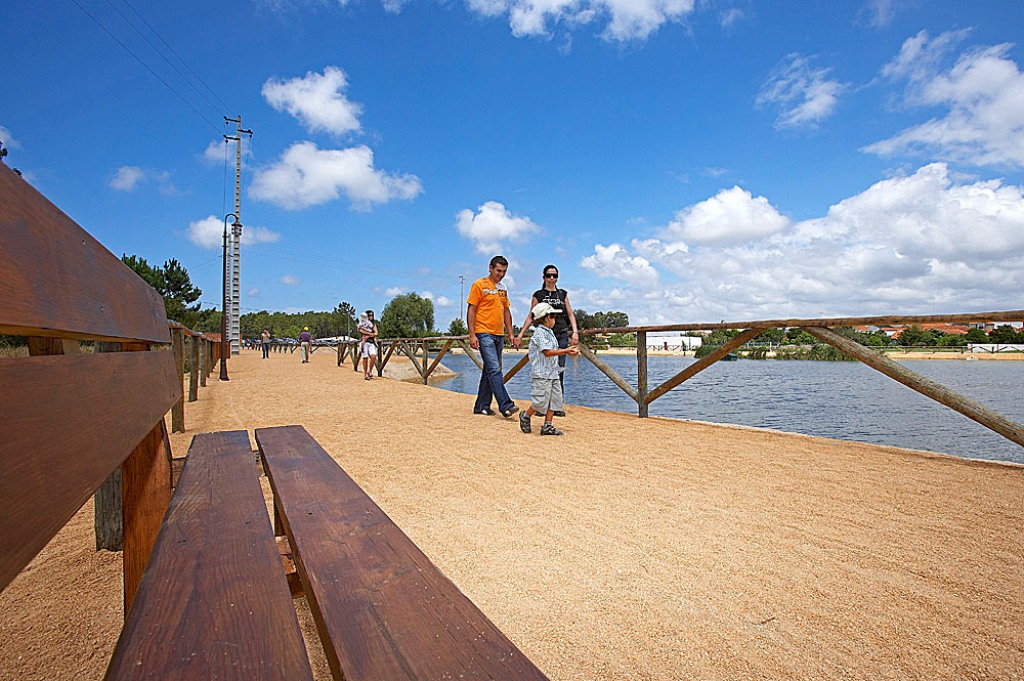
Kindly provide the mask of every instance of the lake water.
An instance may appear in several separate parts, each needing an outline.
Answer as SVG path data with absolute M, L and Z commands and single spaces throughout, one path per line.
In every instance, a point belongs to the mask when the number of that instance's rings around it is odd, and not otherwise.
M 772 361 L 743 360 L 717 363 L 650 404 L 649 415 L 760 427 L 840 439 L 934 451 L 966 457 L 1024 463 L 1024 448 L 1010 441 L 958 413 L 857 362 Z M 1024 362 L 996 361 L 915 360 L 902 365 L 984 405 L 1015 422 L 1024 422 L 1024 402 L 1020 395 L 1024 380 Z M 569 412 L 572 404 L 637 414 L 636 404 L 584 357 L 567 361 L 565 389 Z M 456 392 L 475 396 L 480 372 L 465 354 L 446 355 L 442 363 L 460 375 L 435 385 Z M 649 388 L 654 388 L 696 360 L 686 357 L 650 356 L 648 360 Z M 603 360 L 635 387 L 637 370 L 635 356 L 601 355 Z M 529 401 L 529 369 L 527 365 L 507 386 L 513 399 Z M 504 367 L 511 367 L 522 355 L 505 354 Z

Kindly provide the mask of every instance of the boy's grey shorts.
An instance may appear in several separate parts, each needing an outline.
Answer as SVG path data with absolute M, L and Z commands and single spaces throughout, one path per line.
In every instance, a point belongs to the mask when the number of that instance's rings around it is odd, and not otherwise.
M 561 384 L 558 378 L 550 379 L 531 377 L 531 405 L 533 409 L 543 415 L 550 411 L 558 411 L 563 410 L 563 400 Z

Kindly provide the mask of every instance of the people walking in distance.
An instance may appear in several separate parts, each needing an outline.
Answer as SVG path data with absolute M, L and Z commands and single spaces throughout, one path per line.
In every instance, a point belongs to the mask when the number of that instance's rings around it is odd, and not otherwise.
M 510 342 L 515 343 L 507 290 L 502 281 L 507 271 L 509 261 L 498 254 L 492 258 L 489 265 L 489 275 L 476 280 L 472 285 L 467 301 L 467 323 L 471 348 L 479 351 L 484 362 L 474 409 L 475 414 L 492 415 L 491 400 L 495 397 L 499 412 L 507 419 L 518 410 L 504 386 L 501 365 L 501 356 L 506 332 Z
M 560 348 L 553 332 L 557 317 L 563 313 L 546 302 L 540 302 L 530 310 L 534 328 L 528 349 L 531 366 L 531 406 L 519 416 L 521 430 L 525 433 L 532 432 L 531 417 L 539 412 L 545 416 L 540 435 L 563 435 L 563 432 L 554 427 L 553 420 L 556 411 L 562 409 L 562 391 L 559 376 L 565 369 L 558 364 L 558 359 L 567 355 L 577 356 L 580 350 L 577 345 Z
M 263 329 L 261 336 L 261 340 L 262 358 L 267 360 L 269 353 L 271 335 L 268 329 Z
M 311 355 L 311 345 L 312 337 L 307 326 L 303 330 L 299 335 L 298 340 L 302 359 L 302 363 L 308 363 Z
M 374 318 L 374 314 L 372 310 L 367 310 L 361 315 L 357 328 L 361 336 L 360 349 L 360 355 L 362 358 L 365 380 L 371 380 L 376 358 L 377 352 L 376 340 L 378 331 Z
M 543 283 L 542 288 L 533 293 L 529 310 L 517 338 L 516 346 L 521 345 L 523 336 L 534 320 L 533 311 L 534 307 L 543 301 L 562 314 L 557 314 L 553 332 L 560 348 L 564 349 L 571 345 L 578 346 L 579 340 L 577 321 L 569 300 L 569 295 L 567 291 L 558 287 L 559 269 L 554 265 L 546 265 L 543 269 Z M 564 399 L 564 371 L 566 354 L 558 355 L 558 363 L 562 370 L 559 379 Z M 564 409 L 560 408 L 555 411 L 555 416 L 565 417 Z

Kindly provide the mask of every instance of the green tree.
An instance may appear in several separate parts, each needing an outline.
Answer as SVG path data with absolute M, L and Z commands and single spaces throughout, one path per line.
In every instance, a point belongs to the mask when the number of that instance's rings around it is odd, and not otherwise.
M 466 325 L 461 317 L 452 320 L 448 329 L 447 335 L 458 336 L 468 335 L 468 330 Z
M 1019 344 L 1024 343 L 1024 333 L 1019 333 L 1012 327 L 1008 325 L 1002 325 L 993 330 L 988 333 L 989 343 L 1010 344 Z
M 330 335 L 343 335 L 354 336 L 357 325 L 356 318 L 356 311 L 353 305 L 345 301 L 341 301 L 336 307 L 332 313 L 332 320 L 334 324 L 334 332 Z
M 918 325 L 914 325 L 904 330 L 900 335 L 898 339 L 898 344 L 905 347 L 920 346 L 931 346 L 935 345 L 935 336 L 933 331 L 928 329 L 921 329 Z
M 432 331 L 434 323 L 434 309 L 432 301 L 414 292 L 397 296 L 390 301 L 383 310 L 379 324 L 380 337 L 389 338 L 411 338 L 428 336 Z
M 202 290 L 192 284 L 187 269 L 174 258 L 167 260 L 162 267 L 150 265 L 145 259 L 134 255 L 130 256 L 123 254 L 122 261 L 158 292 L 163 297 L 167 317 L 195 330 L 200 321 L 205 321 L 209 316 L 201 312 L 201 304 L 195 302 L 202 296 Z
M 983 330 L 978 328 L 970 328 L 965 336 L 966 341 L 970 343 L 976 343 L 983 344 L 989 342 L 989 338 Z

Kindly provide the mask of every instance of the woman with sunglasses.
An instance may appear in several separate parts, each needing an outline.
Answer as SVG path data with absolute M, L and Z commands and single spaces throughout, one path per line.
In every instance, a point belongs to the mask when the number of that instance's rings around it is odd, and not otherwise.
M 515 342 L 515 347 L 521 346 L 523 335 L 527 329 L 531 328 L 533 320 L 532 309 L 540 303 L 547 303 L 563 314 L 554 314 L 556 323 L 552 330 L 558 342 L 559 348 L 567 348 L 570 344 L 578 346 L 578 331 L 577 322 L 569 300 L 569 295 L 567 291 L 557 287 L 559 273 L 556 265 L 546 265 L 543 269 L 543 287 L 534 293 L 529 307 L 529 311 Z M 564 396 L 564 377 L 565 355 L 561 355 L 557 357 L 561 370 L 560 379 Z M 554 411 L 554 416 L 565 417 L 564 411 Z

